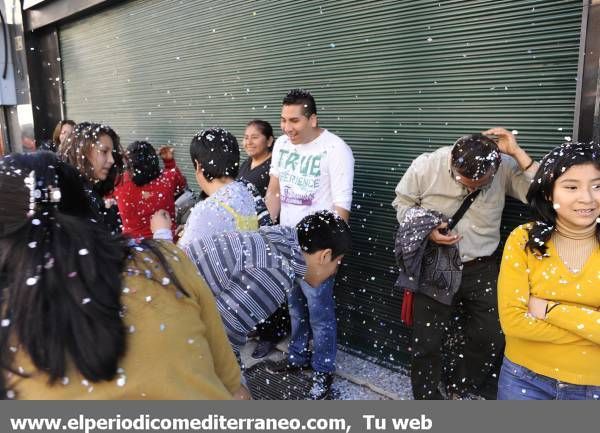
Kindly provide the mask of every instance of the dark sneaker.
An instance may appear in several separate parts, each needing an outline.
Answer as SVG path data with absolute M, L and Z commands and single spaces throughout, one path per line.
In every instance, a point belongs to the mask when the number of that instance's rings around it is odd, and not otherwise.
M 331 387 L 333 382 L 333 373 L 314 372 L 312 378 L 312 386 L 309 393 L 309 399 L 314 400 L 321 400 L 326 399 L 329 395 L 331 391 Z
M 289 363 L 287 358 L 281 360 L 276 362 L 272 362 L 268 363 L 266 367 L 266 371 L 270 373 L 287 373 L 296 372 L 311 368 L 307 365 L 298 365 Z
M 258 359 L 262 358 L 266 356 L 274 349 L 275 345 L 273 342 L 260 340 L 257 344 L 252 354 L 251 353 L 252 358 L 257 359 Z

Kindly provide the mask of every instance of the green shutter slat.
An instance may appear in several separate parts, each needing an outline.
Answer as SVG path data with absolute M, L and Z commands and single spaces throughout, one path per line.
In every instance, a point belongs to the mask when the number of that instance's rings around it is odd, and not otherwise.
M 241 140 L 245 123 L 252 118 L 263 118 L 278 126 L 281 97 L 292 87 L 311 88 L 318 102 L 320 123 L 349 142 L 356 157 L 355 193 L 351 219 L 356 251 L 343 262 L 337 293 L 340 343 L 385 362 L 398 365 L 406 359 L 409 333 L 399 322 L 401 293 L 393 288 L 395 277 L 392 239 L 396 224 L 395 213 L 390 206 L 398 180 L 416 155 L 452 143 L 458 136 L 500 125 L 519 131 L 519 142 L 537 158 L 572 133 L 582 4 L 580 0 L 443 1 L 417 0 L 361 1 L 200 1 L 139 0 L 126 2 L 60 27 L 61 56 L 63 64 L 66 111 L 75 120 L 99 120 L 109 123 L 121 134 L 124 144 L 143 137 L 158 145 L 168 143 L 176 145 L 178 163 L 193 185 L 194 178 L 187 151 L 190 138 L 199 128 L 216 125 L 228 128 Z M 525 218 L 525 209 L 510 202 L 503 217 L 504 234 Z

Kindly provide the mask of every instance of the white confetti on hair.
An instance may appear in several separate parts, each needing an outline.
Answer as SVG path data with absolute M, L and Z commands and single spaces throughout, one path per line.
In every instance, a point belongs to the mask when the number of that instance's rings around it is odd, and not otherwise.
M 116 382 L 117 386 L 121 387 L 125 386 L 126 382 L 126 377 L 125 375 L 121 375 L 117 380 Z

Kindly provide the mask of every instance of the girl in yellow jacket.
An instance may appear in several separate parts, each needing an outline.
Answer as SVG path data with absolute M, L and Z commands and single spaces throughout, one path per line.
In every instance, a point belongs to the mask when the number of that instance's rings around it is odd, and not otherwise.
M 600 399 L 600 264 L 600 146 L 596 144 L 565 143 L 551 151 L 543 160 L 527 195 L 534 221 L 516 228 L 509 237 L 504 250 L 498 284 L 499 312 L 502 328 L 506 336 L 505 356 L 499 379 L 498 399 Z

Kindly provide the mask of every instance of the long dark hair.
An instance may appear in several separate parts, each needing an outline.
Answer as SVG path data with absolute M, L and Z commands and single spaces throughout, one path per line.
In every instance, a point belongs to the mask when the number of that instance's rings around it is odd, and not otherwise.
M 79 372 L 87 379 L 94 382 L 113 379 L 117 373 L 118 361 L 126 351 L 126 334 L 122 316 L 121 294 L 122 272 L 127 258 L 135 255 L 135 250 L 126 239 L 109 235 L 102 226 L 89 219 L 91 214 L 81 178 L 77 170 L 59 159 L 54 153 L 41 151 L 33 154 L 13 154 L 0 159 L 0 288 L 0 312 L 2 323 L 0 331 L 0 392 L 2 397 L 6 396 L 4 370 L 23 375 L 13 369 L 9 345 L 14 339 L 22 346 L 38 370 L 48 374 L 50 384 L 65 376 L 68 361 L 72 361 Z M 142 249 L 151 249 L 177 288 L 185 293 L 169 266 L 158 243 L 143 244 Z
M 111 193 L 114 189 L 115 185 L 120 179 L 125 167 L 125 162 L 119 136 L 110 126 L 96 123 L 87 122 L 83 122 L 76 125 L 71 134 L 61 143 L 58 151 L 64 160 L 76 168 L 87 182 L 92 182 L 94 190 L 101 198 Z M 106 179 L 101 181 L 94 179 L 93 172 L 93 168 L 87 156 L 93 147 L 97 145 L 98 140 L 101 135 L 106 135 L 112 139 L 113 145 L 113 154 L 114 163 L 109 172 Z
M 126 152 L 128 163 L 128 171 L 130 172 L 132 180 L 137 186 L 142 186 L 159 177 L 161 172 L 159 159 L 153 146 L 148 141 L 135 141 L 128 146 Z
M 546 253 L 547 247 L 546 243 L 550 238 L 555 227 L 557 214 L 553 206 L 552 199 L 554 185 L 558 178 L 573 165 L 592 164 L 600 171 L 600 145 L 596 143 L 575 143 L 567 142 L 555 148 L 544 157 L 527 193 L 527 199 L 532 216 L 534 220 L 529 231 L 529 238 L 526 246 L 531 252 L 542 255 Z M 596 232 L 597 236 L 600 241 L 600 225 L 596 225 Z

